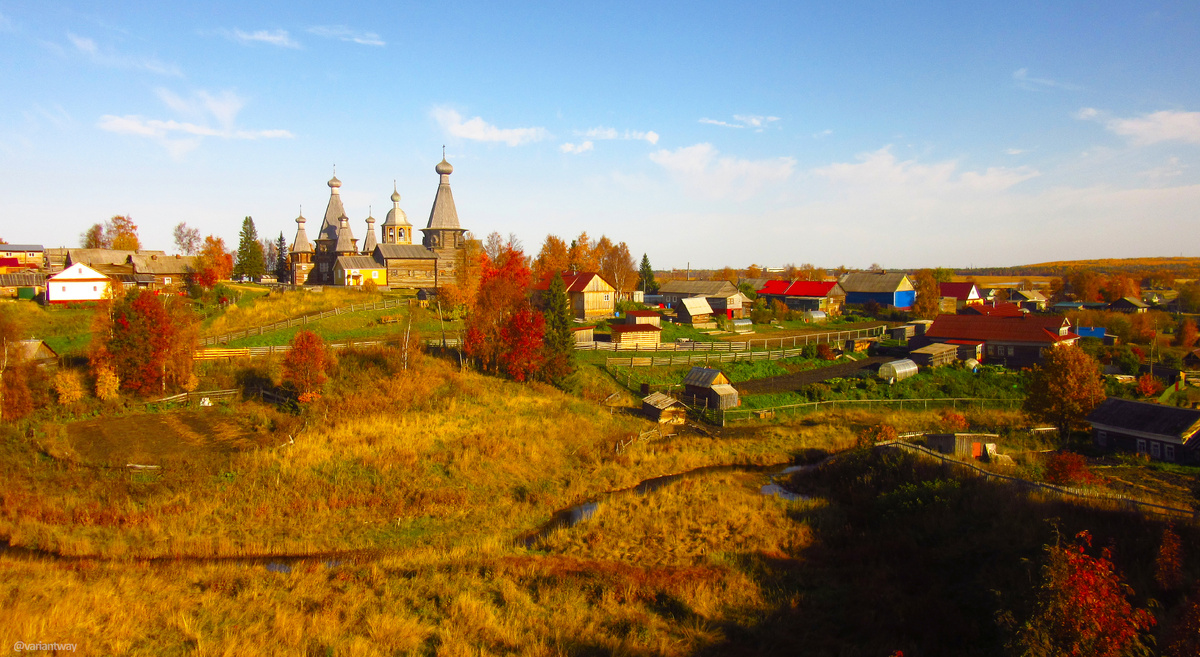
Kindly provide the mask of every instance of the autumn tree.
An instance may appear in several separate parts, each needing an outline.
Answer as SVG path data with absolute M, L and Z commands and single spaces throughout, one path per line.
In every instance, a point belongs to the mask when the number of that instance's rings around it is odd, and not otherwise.
M 746 277 L 753 279 L 761 278 L 763 275 L 763 269 L 756 264 L 752 264 L 746 268 Z
M 727 281 L 732 284 L 736 285 L 739 279 L 738 272 L 732 268 L 727 266 L 719 270 L 714 271 L 711 276 L 710 279 L 714 281 Z
M 628 247 L 625 242 L 613 244 L 603 236 L 597 247 L 601 250 L 599 257 L 599 272 L 603 278 L 609 281 L 618 292 L 629 292 L 635 289 L 638 275 Z
M 100 249 L 107 248 L 103 225 L 99 222 L 91 226 L 84 232 L 80 236 L 80 246 L 85 249 Z
M 1148 372 L 1138 377 L 1135 388 L 1139 395 L 1146 397 L 1156 397 L 1161 394 L 1165 389 L 1165 385 L 1162 380 Z
M 569 269 L 570 263 L 567 244 L 556 235 L 547 235 L 539 252 L 533 263 L 533 274 L 534 280 L 539 281 L 554 273 L 560 273 Z
M 1140 287 L 1137 281 L 1123 273 L 1114 273 L 1104 280 L 1100 291 L 1103 298 L 1107 302 L 1112 303 L 1124 297 L 1128 296 L 1140 298 L 1141 294 Z
M 235 262 L 232 273 L 235 277 L 257 279 L 261 277 L 265 271 L 264 256 L 262 246 L 259 242 L 255 226 L 251 217 L 247 215 L 244 219 L 240 235 L 240 239 Z
M 1035 613 L 1022 629 L 1019 638 L 1025 654 L 1041 656 L 1076 655 L 1094 657 L 1114 657 L 1149 652 L 1144 642 L 1145 635 L 1156 622 L 1148 610 L 1134 608 L 1128 598 L 1133 592 L 1116 571 L 1109 549 L 1103 548 L 1099 556 L 1091 556 L 1086 551 L 1091 548 L 1091 535 L 1085 531 L 1079 533 L 1071 544 L 1064 545 L 1060 542 L 1047 548 L 1047 562 L 1043 569 L 1044 576 Z
M 639 287 L 647 294 L 656 294 L 659 289 L 659 285 L 655 279 L 655 275 L 647 254 L 644 253 L 641 262 L 639 270 Z
M 546 380 L 557 387 L 568 390 L 574 387 L 575 359 L 575 343 L 572 329 L 573 317 L 564 282 L 560 273 L 555 273 L 543 297 L 544 335 L 544 354 L 543 375 Z
M 1183 560 L 1181 539 L 1172 526 L 1168 523 L 1163 529 L 1161 543 L 1155 559 L 1155 581 L 1163 591 L 1171 591 L 1179 589 L 1183 582 Z
M 227 280 L 233 269 L 233 257 L 228 251 L 222 238 L 209 235 L 205 239 L 197 260 L 197 271 L 194 276 L 196 283 L 206 288 L 212 288 L 218 280 Z
M 117 215 L 109 219 L 104 228 L 104 235 L 107 243 L 107 247 L 116 250 L 139 250 L 141 246 L 137 231 L 137 227 L 129 216 Z
M 173 234 L 174 242 L 177 248 L 182 254 L 189 255 L 194 255 L 199 252 L 202 244 L 202 239 L 198 229 L 188 227 L 185 222 L 181 222 L 173 228 Z
M 473 311 L 467 317 L 467 328 L 464 349 L 467 354 L 476 360 L 483 371 L 496 371 L 502 363 L 509 348 L 501 332 L 507 326 L 510 338 L 516 335 L 510 321 L 516 314 L 529 307 L 528 296 L 532 281 L 532 274 L 522 253 L 506 247 L 500 254 L 497 262 L 493 262 L 485 253 L 481 254 L 481 274 Z
M 194 388 L 192 358 L 196 343 L 198 322 L 188 303 L 179 297 L 161 296 L 147 290 L 135 289 L 99 306 L 96 312 L 101 330 L 97 331 L 89 355 L 94 371 L 110 369 L 117 375 L 125 388 L 137 394 L 144 395 L 163 392 L 170 386 L 186 389 Z
M 1076 300 L 1086 302 L 1094 302 L 1101 299 L 1101 289 L 1104 283 L 1104 278 L 1092 270 L 1080 269 L 1074 271 L 1068 278 L 1072 290 Z
M 1058 428 L 1060 439 L 1065 441 L 1073 427 L 1080 425 L 1082 421 L 1105 397 L 1103 381 L 1097 361 L 1075 344 L 1047 348 L 1042 364 L 1035 366 L 1029 376 L 1024 405 L 1024 411 L 1037 420 L 1050 423 Z
M 482 242 L 469 236 L 464 240 L 463 248 L 458 250 L 456 258 L 455 278 L 453 282 L 443 285 L 438 291 L 444 310 L 468 314 L 473 311 L 476 301 L 482 268 L 482 262 L 485 257 Z
M 312 331 L 304 330 L 296 334 L 291 341 L 289 350 L 285 354 L 282 364 L 282 378 L 284 383 L 297 392 L 300 402 L 305 403 L 318 399 L 320 389 L 327 380 L 326 369 L 329 359 L 323 339 Z
M 1196 344 L 1200 336 L 1195 321 L 1188 317 L 1181 322 L 1177 331 L 1177 345 L 1186 350 L 1191 350 Z
M 499 355 L 499 363 L 503 370 L 516 381 L 523 382 L 539 370 L 544 361 L 544 316 L 529 307 L 525 307 L 514 312 L 500 328 L 500 337 L 503 347 Z
M 916 297 L 912 310 L 915 316 L 922 319 L 934 319 L 938 314 L 940 307 L 940 289 L 932 271 L 928 269 L 921 269 L 914 276 L 914 286 L 916 290 Z
M 568 249 L 568 268 L 574 271 L 583 272 L 599 272 L 599 257 L 595 250 L 595 246 L 585 230 L 571 243 Z

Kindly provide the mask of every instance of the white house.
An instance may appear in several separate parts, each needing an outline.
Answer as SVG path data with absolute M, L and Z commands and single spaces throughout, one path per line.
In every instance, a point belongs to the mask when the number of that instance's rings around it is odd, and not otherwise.
M 89 302 L 104 299 L 110 296 L 110 279 L 106 276 L 82 263 L 75 263 L 47 280 L 46 287 L 46 298 L 49 303 Z

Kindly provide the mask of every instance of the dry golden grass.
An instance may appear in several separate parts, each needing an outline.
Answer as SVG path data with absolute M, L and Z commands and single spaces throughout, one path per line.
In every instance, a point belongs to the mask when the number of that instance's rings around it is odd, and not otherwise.
M 260 326 L 308 314 L 357 304 L 370 303 L 383 300 L 383 293 L 369 293 L 359 289 L 350 289 L 333 286 L 324 288 L 319 292 L 304 289 L 284 291 L 274 291 L 256 300 L 252 306 L 244 308 L 235 305 L 230 306 L 205 329 L 202 335 L 219 335 L 248 328 Z

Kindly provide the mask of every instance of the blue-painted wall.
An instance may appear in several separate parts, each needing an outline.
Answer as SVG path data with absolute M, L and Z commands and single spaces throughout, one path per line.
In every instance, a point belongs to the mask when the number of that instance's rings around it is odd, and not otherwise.
M 876 293 L 852 292 L 847 293 L 846 303 L 851 304 L 865 304 L 868 300 L 873 300 L 877 303 L 884 306 L 894 306 L 898 308 L 909 308 L 914 304 L 916 294 L 915 290 L 908 290 L 891 293 L 884 292 Z

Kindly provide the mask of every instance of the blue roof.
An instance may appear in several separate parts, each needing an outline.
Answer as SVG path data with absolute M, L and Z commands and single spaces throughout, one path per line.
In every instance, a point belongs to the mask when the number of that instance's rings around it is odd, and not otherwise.
M 1106 337 L 1106 329 L 1103 327 L 1086 327 L 1080 326 L 1075 328 L 1075 332 L 1081 337 L 1088 338 L 1095 338 L 1102 339 Z

